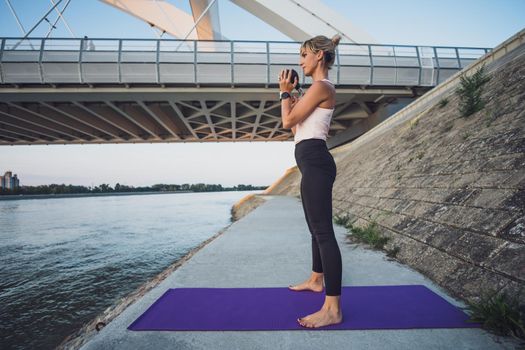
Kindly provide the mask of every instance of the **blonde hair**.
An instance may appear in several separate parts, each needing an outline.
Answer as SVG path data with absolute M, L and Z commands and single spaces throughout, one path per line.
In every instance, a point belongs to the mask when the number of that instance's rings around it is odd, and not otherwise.
M 303 42 L 300 49 L 301 52 L 306 49 L 308 49 L 315 54 L 320 51 L 323 51 L 323 59 L 327 68 L 331 70 L 331 66 L 334 64 L 335 58 L 335 49 L 339 43 L 342 37 L 338 33 L 330 39 L 327 37 L 322 35 L 316 36 Z

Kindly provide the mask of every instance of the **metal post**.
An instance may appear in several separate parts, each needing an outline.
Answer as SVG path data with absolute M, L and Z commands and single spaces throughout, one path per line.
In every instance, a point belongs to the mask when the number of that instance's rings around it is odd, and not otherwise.
M 234 45 L 233 41 L 230 41 L 230 57 L 231 75 L 231 85 L 233 88 L 234 84 Z
M 266 80 L 267 86 L 265 87 L 268 87 L 270 83 L 270 49 L 269 42 L 266 42 L 266 47 L 267 65 L 267 82 Z
M 159 65 L 160 49 L 160 39 L 157 39 L 156 52 L 156 80 L 157 84 L 160 84 L 160 69 Z
M 369 54 L 370 64 L 370 80 L 369 84 L 372 85 L 373 83 L 373 71 L 374 67 L 370 44 L 367 44 Z
M 194 83 L 197 84 L 197 67 L 198 69 L 197 60 L 197 41 L 194 41 Z
M 122 83 L 121 74 L 121 62 L 122 44 L 122 39 L 119 39 L 118 54 L 118 80 L 120 84 Z
M 398 68 L 397 59 L 396 55 L 395 46 L 392 46 L 394 55 L 395 74 L 395 81 L 394 85 L 397 85 L 398 83 Z
M 336 53 L 337 71 L 336 80 L 336 84 L 340 84 L 340 61 L 339 52 L 339 48 L 336 48 Z
M 436 47 L 433 47 L 434 56 L 436 61 L 437 69 L 436 85 L 436 86 L 439 85 L 439 81 L 440 69 L 439 59 L 437 53 Z
M 416 46 L 415 46 L 417 58 L 418 60 L 419 69 L 418 70 L 418 86 L 421 86 L 421 82 L 422 68 L 421 57 L 420 59 L 419 48 Z
M 461 61 L 459 55 L 458 49 L 456 46 L 455 51 L 458 64 L 458 68 L 460 69 L 462 68 Z
M 0 51 L 0 82 L 4 83 L 5 81 L 5 79 L 3 73 L 3 68 L 2 64 L 3 54 L 5 46 L 6 39 L 4 37 L 1 42 Z
M 41 42 L 40 47 L 39 60 L 38 62 L 40 75 L 40 79 L 42 84 L 44 83 L 43 73 L 42 64 L 43 51 L 46 39 L 42 39 Z
M 83 37 L 80 41 L 79 60 L 79 77 L 80 83 L 84 83 L 83 72 L 82 61 L 83 63 L 83 49 L 85 44 L 84 43 L 84 39 Z

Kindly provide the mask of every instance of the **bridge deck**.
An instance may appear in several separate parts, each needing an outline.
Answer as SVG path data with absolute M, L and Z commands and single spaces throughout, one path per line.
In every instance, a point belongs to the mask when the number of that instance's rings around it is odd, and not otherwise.
M 0 85 L 17 85 L 33 83 L 44 84 L 94 84 L 113 83 L 190 84 L 220 84 L 228 86 L 243 84 L 268 85 L 277 84 L 277 73 L 284 68 L 294 68 L 300 72 L 303 85 L 311 83 L 310 78 L 303 75 L 298 65 L 300 42 L 222 41 L 187 41 L 160 39 L 90 39 L 93 45 L 87 45 L 84 39 L 27 39 L 21 42 L 19 38 L 2 38 L 0 50 Z M 435 86 L 491 50 L 487 48 L 443 47 L 430 47 L 399 45 L 339 44 L 334 68 L 329 73 L 331 80 L 340 85 Z
M 223 41 L 193 41 L 142 39 L 65 39 L 38 39 L 0 38 L 0 145 L 109 143 L 273 141 L 285 141 L 294 138 L 290 130 L 282 128 L 277 78 L 279 70 L 293 67 L 299 72 L 303 86 L 311 85 L 311 77 L 305 77 L 298 66 L 300 42 Z M 386 107 L 400 98 L 416 98 L 485 54 L 490 49 L 375 45 L 339 44 L 334 68 L 329 71 L 329 77 L 337 86 L 337 103 L 328 137 L 349 129 L 353 132 L 345 142 L 357 137 L 384 120 Z

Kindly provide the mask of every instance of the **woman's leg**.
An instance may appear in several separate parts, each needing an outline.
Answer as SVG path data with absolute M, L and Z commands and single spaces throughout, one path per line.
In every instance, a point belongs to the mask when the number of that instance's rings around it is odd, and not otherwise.
M 298 319 L 299 323 L 305 327 L 314 328 L 342 322 L 343 318 L 340 302 L 342 271 L 342 264 L 340 251 L 334 233 L 332 219 L 332 190 L 336 172 L 336 167 L 330 154 L 327 158 L 313 164 L 303 172 L 304 185 L 303 190 L 305 208 L 315 236 L 319 245 L 326 286 L 326 295 L 324 304 L 320 310 L 312 314 Z
M 307 280 L 300 284 L 293 286 L 289 286 L 292 290 L 296 291 L 309 290 L 317 292 L 322 292 L 323 288 L 323 283 L 324 277 L 320 253 L 318 244 L 316 239 L 305 207 L 303 189 L 303 181 L 301 180 L 300 188 L 301 198 L 304 213 L 305 217 L 311 236 L 312 264 L 312 271 L 311 275 Z
M 319 247 L 314 231 L 310 222 L 310 218 L 308 216 L 308 212 L 306 209 L 305 205 L 304 192 L 304 188 L 303 190 L 304 184 L 302 180 L 301 181 L 300 188 L 302 204 L 303 209 L 305 217 L 311 236 L 312 260 L 312 271 L 318 274 L 323 273 L 323 270 L 321 257 Z
M 332 191 L 335 174 L 332 176 L 331 169 L 320 168 L 311 166 L 303 175 L 302 181 L 303 185 L 302 193 L 304 198 L 303 205 L 316 241 L 318 243 L 321 260 L 326 286 L 326 296 L 337 296 L 341 294 L 342 264 L 340 250 L 334 232 L 332 220 Z

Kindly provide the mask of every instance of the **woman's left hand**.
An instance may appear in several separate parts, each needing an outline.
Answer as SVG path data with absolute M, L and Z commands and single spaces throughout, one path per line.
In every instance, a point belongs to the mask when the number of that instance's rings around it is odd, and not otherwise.
M 300 97 L 298 97 L 292 96 L 291 99 L 291 109 L 293 109 L 297 103 L 298 102 L 299 102 Z
M 283 92 L 285 91 L 291 93 L 291 92 L 295 87 L 298 81 L 297 80 L 297 76 L 294 82 L 291 82 L 291 70 L 289 69 L 283 69 L 279 74 L 278 78 L 280 91 Z

